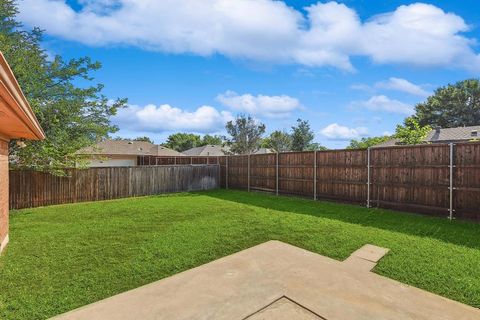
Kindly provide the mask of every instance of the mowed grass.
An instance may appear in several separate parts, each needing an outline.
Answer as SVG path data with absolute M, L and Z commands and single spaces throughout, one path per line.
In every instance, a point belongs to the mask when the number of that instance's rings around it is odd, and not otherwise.
M 13 212 L 11 216 L 10 243 L 5 253 L 0 259 L 0 319 L 40 319 L 49 317 L 180 272 L 272 239 L 276 239 L 340 260 L 345 259 L 355 250 L 367 243 L 390 248 L 390 253 L 382 259 L 375 269 L 376 273 L 480 308 L 480 225 L 377 209 L 368 209 L 357 206 L 237 191 L 215 190 L 211 191 L 46 207 Z

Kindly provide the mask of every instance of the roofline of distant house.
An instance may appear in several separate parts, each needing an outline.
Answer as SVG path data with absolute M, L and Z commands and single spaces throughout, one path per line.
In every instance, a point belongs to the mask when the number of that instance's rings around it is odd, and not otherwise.
M 33 134 L 33 138 L 40 140 L 45 138 L 45 134 L 22 91 L 13 73 L 2 52 L 0 52 L 0 94 L 2 99 L 5 100 L 6 104 L 18 117 Z M 13 106 L 17 106 L 17 108 L 13 108 Z

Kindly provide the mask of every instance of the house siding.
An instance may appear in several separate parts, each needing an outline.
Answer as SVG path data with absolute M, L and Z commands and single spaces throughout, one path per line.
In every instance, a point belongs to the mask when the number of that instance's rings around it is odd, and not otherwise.
M 101 159 L 96 158 L 92 158 L 89 162 L 88 166 L 91 167 L 117 167 L 132 166 L 136 166 L 137 164 L 137 156 L 127 156 L 107 155 L 100 158 Z
M 0 253 L 4 249 L 7 244 L 8 240 L 9 218 L 8 196 L 9 196 L 8 190 L 9 186 L 8 158 L 8 141 L 4 140 L 0 140 Z

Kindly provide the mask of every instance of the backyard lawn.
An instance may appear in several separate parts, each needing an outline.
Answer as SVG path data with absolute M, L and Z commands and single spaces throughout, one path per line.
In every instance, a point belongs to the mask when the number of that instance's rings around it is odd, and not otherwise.
M 11 215 L 10 243 L 4 255 L 0 259 L 0 319 L 40 319 L 49 317 L 174 274 L 269 240 L 276 239 L 340 260 L 344 259 L 361 246 L 368 243 L 391 249 L 390 253 L 382 259 L 375 269 L 377 273 L 480 308 L 480 225 L 378 209 L 368 209 L 357 206 L 237 191 L 216 190 L 207 192 L 189 193 L 47 207 L 14 211 Z

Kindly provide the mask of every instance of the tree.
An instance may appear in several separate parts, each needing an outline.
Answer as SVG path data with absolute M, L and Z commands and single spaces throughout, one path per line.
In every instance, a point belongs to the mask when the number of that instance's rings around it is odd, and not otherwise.
M 420 125 L 419 121 L 414 117 L 409 117 L 404 120 L 404 125 L 397 125 L 396 130 L 394 137 L 400 140 L 400 143 L 410 145 L 422 143 L 426 137 L 428 133 L 432 130 L 430 126 L 427 125 L 425 126 Z
M 392 137 L 390 136 L 384 135 L 386 136 L 366 137 L 359 139 L 361 140 L 356 140 L 354 139 L 350 141 L 350 145 L 346 148 L 349 149 L 365 149 L 379 144 L 392 139 Z
M 134 137 L 133 141 L 137 141 L 148 142 L 153 144 L 154 142 L 147 136 L 143 136 L 135 138 Z
M 201 146 L 201 137 L 198 135 L 190 133 L 176 133 L 168 136 L 166 143 L 162 144 L 166 147 L 180 152 L 196 147 Z
M 201 143 L 201 145 L 221 145 L 224 143 L 224 139 L 222 136 L 216 135 L 211 135 L 207 134 L 203 136 Z
M 228 142 L 231 146 L 230 148 L 231 152 L 238 154 L 248 154 L 252 153 L 258 149 L 261 142 L 261 138 L 265 131 L 265 125 L 261 123 L 257 123 L 251 116 L 240 115 L 233 121 L 229 121 L 226 125 L 226 129 L 228 133 L 231 137 Z
M 276 152 L 285 152 L 291 150 L 292 139 L 290 135 L 287 132 L 278 130 L 273 132 L 266 138 L 265 138 L 262 144 L 262 147 L 269 148 L 275 151 Z
M 111 140 L 118 141 L 139 141 L 148 142 L 153 144 L 154 143 L 149 137 L 145 136 L 140 136 L 142 137 L 137 137 L 133 139 L 120 137 L 116 137 Z
M 310 145 L 314 138 L 314 134 L 310 127 L 310 126 L 307 120 L 297 119 L 297 125 L 292 127 L 292 135 L 291 133 L 292 141 L 292 151 L 302 151 L 307 150 L 309 145 Z
M 313 142 L 315 143 L 310 143 L 305 150 L 306 151 L 322 151 L 327 150 L 329 149 L 323 146 L 319 143 Z
M 14 141 L 10 144 L 11 166 L 15 168 L 25 168 L 50 172 L 61 175 L 65 168 L 86 164 L 85 156 L 75 153 L 80 149 L 90 145 L 116 131 L 116 127 L 110 123 L 110 117 L 116 113 L 117 109 L 125 106 L 127 99 L 118 99 L 112 103 L 102 94 L 103 84 L 92 84 L 93 79 L 90 74 L 100 68 L 102 64 L 93 61 L 87 57 L 65 61 L 58 55 L 48 60 L 46 51 L 41 47 L 42 31 L 37 28 L 26 30 L 15 18 L 18 12 L 14 1 L 9 0 L 0 1 L 0 48 L 10 65 L 24 93 L 46 134 L 46 139 L 42 141 L 23 141 L 19 144 Z M 84 87 L 77 85 L 81 79 Z
M 418 121 L 420 126 L 426 126 L 446 128 L 464 126 L 480 125 L 480 81 L 477 79 L 467 79 L 469 80 L 460 81 L 452 85 L 448 85 L 437 89 L 432 96 L 428 97 L 425 102 L 417 104 L 415 108 L 416 111 L 415 116 Z

